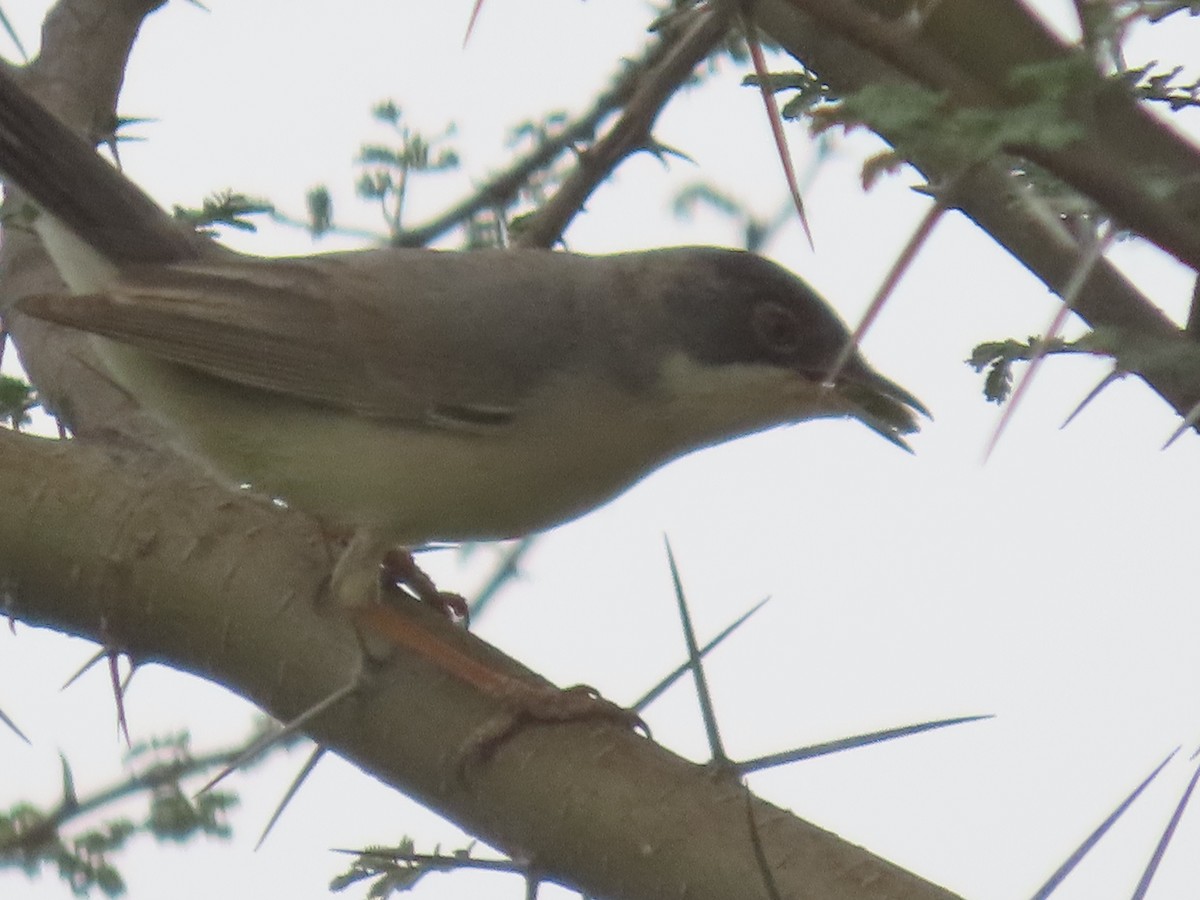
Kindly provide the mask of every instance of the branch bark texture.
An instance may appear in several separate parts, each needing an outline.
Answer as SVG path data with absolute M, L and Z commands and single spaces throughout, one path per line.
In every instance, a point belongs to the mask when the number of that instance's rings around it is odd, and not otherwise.
M 381 663 L 367 661 L 352 625 L 324 603 L 333 557 L 326 537 L 309 517 L 248 493 L 231 491 L 171 450 L 165 435 L 103 377 L 83 340 L 16 319 L 12 329 L 33 380 L 69 404 L 79 440 L 51 441 L 0 431 L 0 589 L 7 613 L 23 621 L 105 643 L 143 661 L 158 661 L 227 686 L 281 720 L 290 720 L 350 684 L 354 694 L 312 720 L 307 733 L 386 783 L 418 799 L 552 880 L 609 898 L 857 898 L 861 900 L 939 900 L 953 895 L 748 793 L 744 786 L 613 724 L 589 723 L 525 728 L 488 758 L 459 771 L 460 751 L 507 712 L 501 702 L 400 651 Z M 44 101 L 85 134 L 107 133 L 128 52 L 144 16 L 161 5 L 157 0 L 62 0 L 47 20 L 42 54 L 25 75 Z M 0 311 L 26 293 L 62 290 L 35 241 L 10 229 L 0 259 Z M 516 678 L 538 677 L 414 603 L 413 622 Z

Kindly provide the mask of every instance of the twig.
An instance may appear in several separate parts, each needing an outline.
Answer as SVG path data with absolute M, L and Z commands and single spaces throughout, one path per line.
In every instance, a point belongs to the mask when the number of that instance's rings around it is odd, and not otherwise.
M 692 73 L 697 64 L 711 53 L 728 30 L 729 14 L 723 5 L 719 8 L 701 8 L 680 19 L 680 30 L 663 38 L 666 49 L 659 61 L 644 72 L 618 120 L 607 134 L 581 156 L 575 169 L 549 201 L 528 218 L 515 243 L 528 247 L 549 247 L 559 240 L 572 218 L 580 211 L 591 194 L 627 156 L 648 146 L 652 127 L 662 109 Z

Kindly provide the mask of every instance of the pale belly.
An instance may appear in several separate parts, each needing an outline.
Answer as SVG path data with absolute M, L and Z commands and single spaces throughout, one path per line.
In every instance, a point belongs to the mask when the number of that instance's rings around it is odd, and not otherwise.
M 340 527 L 367 528 L 398 544 L 507 538 L 529 534 L 569 520 L 610 499 L 680 451 L 657 453 L 643 443 L 636 449 L 630 445 L 629 434 L 652 435 L 656 424 L 629 402 L 595 405 L 565 404 L 570 421 L 526 417 L 517 430 L 505 425 L 482 435 L 466 431 L 406 427 L 397 423 L 371 419 L 221 382 L 109 345 L 105 355 L 115 375 L 149 408 L 167 421 L 182 447 L 234 484 L 245 484 Z

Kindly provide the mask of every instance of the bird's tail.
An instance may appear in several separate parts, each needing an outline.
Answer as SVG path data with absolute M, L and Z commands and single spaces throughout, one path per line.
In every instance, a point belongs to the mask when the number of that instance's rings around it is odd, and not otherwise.
M 97 153 L 92 146 L 59 120 L 23 89 L 9 67 L 0 62 L 0 173 L 75 236 L 114 264 L 169 263 L 197 258 L 197 244 L 156 203 Z

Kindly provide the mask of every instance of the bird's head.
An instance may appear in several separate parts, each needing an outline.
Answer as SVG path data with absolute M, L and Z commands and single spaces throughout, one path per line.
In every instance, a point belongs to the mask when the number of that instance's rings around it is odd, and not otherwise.
M 680 271 L 664 290 L 664 307 L 672 348 L 664 355 L 663 384 L 679 398 L 691 398 L 692 415 L 737 422 L 743 433 L 810 418 L 845 416 L 860 420 L 889 441 L 908 449 L 903 437 L 918 430 L 917 415 L 929 415 L 914 395 L 873 370 L 855 349 L 831 379 L 832 370 L 850 339 L 849 331 L 830 306 L 802 280 L 776 264 L 754 254 L 729 250 L 688 248 L 660 252 L 679 255 Z

